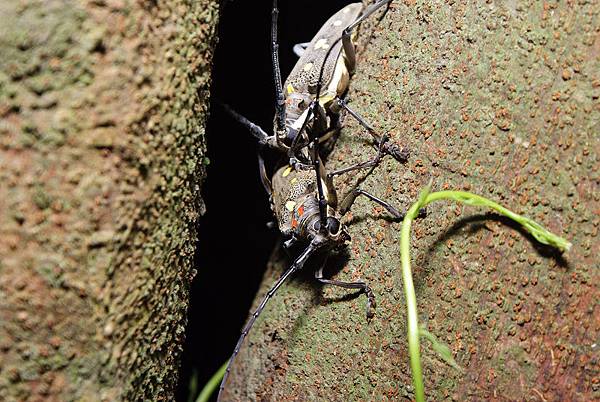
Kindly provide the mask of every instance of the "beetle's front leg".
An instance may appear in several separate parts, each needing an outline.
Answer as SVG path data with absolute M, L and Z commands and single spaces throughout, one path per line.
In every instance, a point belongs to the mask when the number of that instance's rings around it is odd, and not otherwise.
M 376 306 L 375 296 L 373 292 L 367 283 L 361 281 L 357 282 L 346 282 L 337 280 L 325 279 L 323 277 L 323 265 L 319 270 L 315 272 L 315 277 L 321 284 L 336 286 L 348 289 L 358 289 L 367 296 L 366 314 L 368 320 L 374 316 L 374 310 Z
M 387 140 L 386 136 L 382 136 L 375 131 L 366 120 L 350 107 L 344 99 L 338 97 L 334 99 L 332 107 L 346 110 L 352 117 L 356 119 L 361 126 L 366 129 L 369 134 L 374 138 L 374 145 L 378 148 L 382 146 L 385 153 L 391 155 L 398 161 L 403 163 L 407 161 L 409 156 L 409 151 L 408 147 L 402 147 L 394 143 Z

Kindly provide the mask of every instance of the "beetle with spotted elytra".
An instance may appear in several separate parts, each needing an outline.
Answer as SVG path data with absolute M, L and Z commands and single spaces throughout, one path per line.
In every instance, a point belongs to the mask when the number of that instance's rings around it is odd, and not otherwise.
M 300 162 L 307 165 L 311 164 L 306 148 L 310 140 L 310 135 L 316 133 L 321 144 L 335 138 L 340 128 L 340 112 L 344 110 L 358 121 L 373 138 L 375 147 L 382 146 L 384 153 L 391 155 L 400 162 L 405 162 L 408 157 L 408 149 L 389 142 L 387 137 L 379 134 L 356 112 L 347 103 L 344 98 L 356 66 L 356 28 L 361 22 L 383 6 L 388 5 L 392 0 L 380 0 L 363 9 L 362 3 L 354 3 L 347 5 L 328 19 L 310 42 L 294 46 L 294 52 L 300 57 L 283 85 L 279 64 L 277 32 L 278 8 L 275 0 L 272 13 L 272 56 L 276 101 L 276 113 L 274 119 L 273 135 L 269 135 L 260 127 L 226 105 L 222 105 L 231 116 L 249 129 L 261 145 L 286 153 L 293 163 Z
M 347 91 L 351 74 L 355 67 L 355 51 L 352 32 L 358 24 L 392 0 L 380 0 L 364 8 L 361 3 L 350 4 L 332 16 L 309 43 L 295 46 L 295 52 L 301 56 L 283 86 L 281 82 L 278 58 L 277 26 L 278 12 L 277 0 L 273 0 L 272 15 L 272 56 L 277 103 L 273 135 L 269 136 L 259 127 L 225 105 L 225 109 L 238 121 L 249 129 L 263 147 L 273 148 L 285 154 L 290 162 L 278 168 L 269 179 L 263 158 L 259 155 L 259 167 L 262 183 L 270 197 L 271 207 L 278 223 L 279 230 L 286 239 L 284 245 L 288 248 L 295 244 L 305 245 L 304 249 L 262 299 L 244 327 L 227 366 L 220 388 L 218 400 L 224 400 L 224 389 L 233 363 L 247 335 L 270 299 L 288 278 L 303 267 L 309 258 L 317 254 L 326 254 L 314 277 L 322 284 L 359 290 L 367 296 L 367 318 L 372 318 L 376 300 L 371 289 L 364 281 L 348 282 L 323 278 L 323 268 L 330 252 L 345 247 L 351 239 L 348 230 L 341 220 L 360 194 L 384 207 L 395 219 L 402 219 L 404 215 L 390 204 L 357 187 L 353 188 L 339 203 L 333 180 L 334 176 L 365 168 L 375 168 L 385 154 L 390 154 L 403 163 L 409 157 L 406 149 L 391 143 L 385 135 L 380 135 L 345 103 L 343 97 Z M 340 110 L 345 110 L 359 122 L 373 137 L 378 153 L 369 160 L 330 172 L 325 169 L 323 147 L 335 141 L 335 134 L 339 129 Z

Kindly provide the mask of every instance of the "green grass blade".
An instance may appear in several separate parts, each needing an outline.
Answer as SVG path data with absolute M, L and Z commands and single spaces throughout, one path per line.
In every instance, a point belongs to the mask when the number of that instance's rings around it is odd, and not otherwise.
M 228 361 L 226 361 L 219 369 L 209 380 L 205 385 L 196 400 L 196 402 L 208 402 L 211 396 L 219 386 L 222 379 L 225 373 L 227 367 Z

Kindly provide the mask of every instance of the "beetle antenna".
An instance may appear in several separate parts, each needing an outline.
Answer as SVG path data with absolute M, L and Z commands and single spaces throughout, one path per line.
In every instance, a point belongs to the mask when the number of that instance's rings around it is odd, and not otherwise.
M 278 50 L 279 50 L 278 37 L 277 30 L 278 32 L 278 15 L 279 13 L 277 0 L 273 0 L 272 17 L 271 34 L 273 74 L 275 87 L 276 103 L 276 112 L 277 130 L 281 132 L 285 130 L 285 121 L 286 117 L 285 104 L 285 98 L 283 93 L 283 89 Z
M 221 401 L 222 394 L 229 375 L 230 373 L 231 367 L 246 337 L 260 314 L 269 300 L 289 277 L 304 266 L 305 263 L 314 252 L 320 248 L 318 244 L 311 242 L 302 253 L 275 283 L 269 291 L 265 295 L 257 308 L 251 316 L 244 327 L 236 345 L 232 355 L 228 362 L 227 367 L 220 386 L 217 401 Z

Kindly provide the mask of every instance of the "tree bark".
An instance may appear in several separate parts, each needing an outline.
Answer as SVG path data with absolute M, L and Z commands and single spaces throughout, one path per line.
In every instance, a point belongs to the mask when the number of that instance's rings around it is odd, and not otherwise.
M 0 80 L 0 338 L 0 400 L 172 400 L 185 330 L 189 283 L 192 279 L 197 217 L 204 211 L 198 189 L 205 175 L 205 129 L 212 57 L 218 13 L 217 2 L 172 0 L 141 2 L 121 0 L 96 0 L 84 2 L 55 0 L 23 2 L 1 1 Z
M 597 381 L 599 316 L 598 265 L 600 110 L 600 5 L 596 2 L 446 2 L 430 0 L 397 2 L 380 22 L 374 18 L 361 27 L 359 63 L 350 88 L 351 105 L 381 133 L 388 133 L 394 142 L 410 146 L 412 156 L 405 166 L 388 157 L 360 186 L 406 210 L 431 178 L 434 190 L 450 189 L 465 190 L 488 197 L 573 241 L 573 249 L 563 256 L 540 245 L 516 225 L 484 210 L 450 203 L 432 204 L 426 217 L 414 223 L 412 238 L 413 273 L 416 283 L 420 323 L 450 347 L 462 373 L 443 363 L 424 340 L 421 348 L 426 391 L 429 400 L 453 400 L 586 401 L 600 398 Z M 369 323 L 364 316 L 365 296 L 345 299 L 346 291 L 316 285 L 310 268 L 284 286 L 268 305 L 243 347 L 230 378 L 227 396 L 233 400 L 400 400 L 413 398 L 406 337 L 406 318 L 399 261 L 400 223 L 389 221 L 383 208 L 360 198 L 346 220 L 353 239 L 346 258 L 328 266 L 331 275 L 340 280 L 366 280 L 377 296 L 377 315 Z M 327 167 L 335 168 L 366 159 L 375 152 L 359 126 L 349 117 Z M 276 251 L 254 305 L 291 261 Z M 336 181 L 342 193 L 364 176 L 355 176 Z

